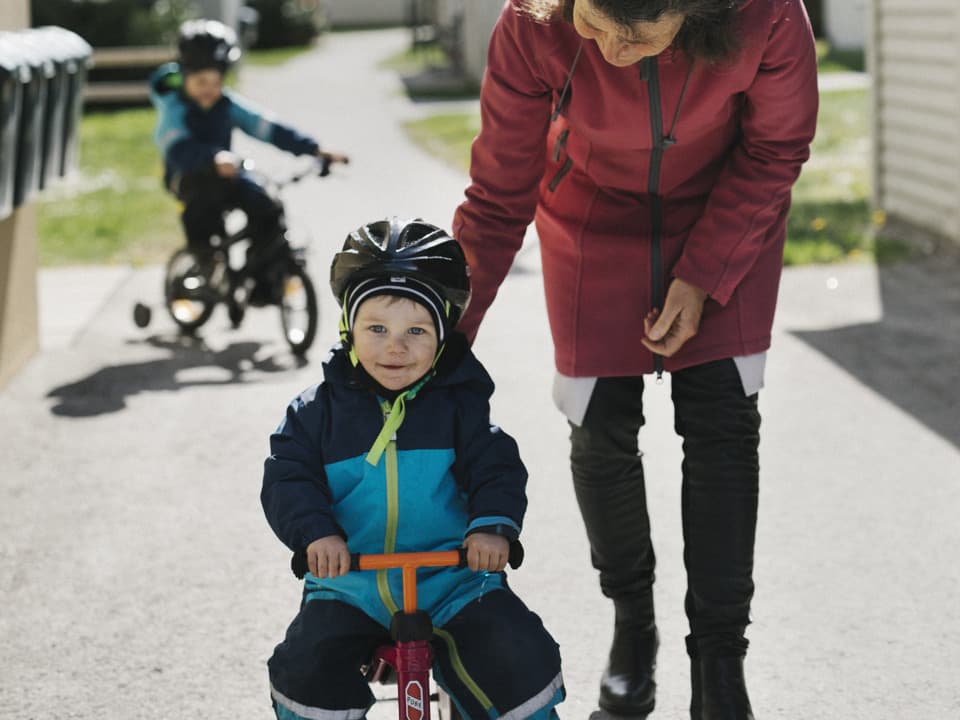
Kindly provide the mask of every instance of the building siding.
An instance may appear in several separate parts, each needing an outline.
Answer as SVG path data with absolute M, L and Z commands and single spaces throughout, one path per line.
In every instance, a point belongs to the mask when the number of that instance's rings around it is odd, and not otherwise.
M 873 106 L 874 138 L 874 199 L 876 205 L 894 219 L 950 239 L 960 244 L 960 2 L 956 0 L 874 0 L 870 32 L 872 37 L 868 63 L 874 80 Z

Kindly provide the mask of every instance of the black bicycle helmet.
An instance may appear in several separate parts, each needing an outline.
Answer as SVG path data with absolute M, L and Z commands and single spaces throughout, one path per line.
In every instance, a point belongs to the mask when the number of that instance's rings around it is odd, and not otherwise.
M 184 72 L 190 72 L 208 69 L 216 69 L 225 74 L 239 59 L 242 53 L 236 35 L 232 29 L 219 21 L 204 19 L 187 20 L 180 26 L 178 36 L 178 48 L 179 62 Z
M 424 296 L 416 299 L 438 311 L 441 328 L 452 329 L 465 311 L 470 299 L 469 269 L 463 252 L 458 242 L 442 229 L 419 219 L 405 220 L 394 217 L 361 226 L 347 236 L 341 251 L 334 256 L 331 266 L 330 283 L 334 295 L 343 308 L 348 330 L 352 323 L 352 317 L 363 298 L 356 291 L 362 286 L 365 293 L 378 292 L 389 289 L 397 294 L 407 293 L 416 294 L 420 285 Z

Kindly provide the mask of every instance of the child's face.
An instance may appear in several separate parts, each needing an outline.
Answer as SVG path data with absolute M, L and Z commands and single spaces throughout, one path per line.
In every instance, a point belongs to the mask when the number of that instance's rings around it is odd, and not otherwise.
M 383 294 L 364 301 L 358 309 L 353 328 L 353 345 L 359 362 L 370 376 L 388 390 L 400 390 L 414 383 L 430 370 L 434 360 L 438 344 L 434 323 L 427 308 L 412 300 Z
M 188 97 L 204 110 L 210 109 L 222 96 L 223 88 L 223 76 L 217 69 L 206 69 L 187 73 L 184 79 L 184 91 Z

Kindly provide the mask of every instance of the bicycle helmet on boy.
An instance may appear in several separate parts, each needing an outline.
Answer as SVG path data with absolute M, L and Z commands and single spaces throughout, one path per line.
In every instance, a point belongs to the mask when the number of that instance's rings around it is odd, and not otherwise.
M 178 59 L 183 72 L 190 72 L 214 68 L 224 74 L 240 59 L 241 53 L 236 34 L 232 29 L 220 21 L 204 19 L 187 20 L 180 26 L 178 36 Z
M 405 220 L 394 217 L 361 226 L 347 236 L 341 251 L 333 257 L 330 274 L 331 289 L 343 309 L 342 333 L 345 339 L 352 328 L 358 307 L 363 300 L 382 294 L 406 296 L 424 305 L 431 311 L 438 334 L 438 343 L 442 345 L 447 332 L 454 327 L 466 308 L 470 297 L 469 270 L 461 247 L 446 231 L 419 219 Z

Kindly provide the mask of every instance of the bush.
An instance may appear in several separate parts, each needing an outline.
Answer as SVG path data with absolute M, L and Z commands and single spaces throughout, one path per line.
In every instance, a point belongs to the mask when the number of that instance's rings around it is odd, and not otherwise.
M 247 5 L 257 11 L 259 15 L 257 28 L 255 48 L 275 48 L 304 45 L 308 44 L 318 35 L 320 28 L 320 9 L 318 0 L 248 0 Z
M 178 26 L 191 15 L 192 3 L 188 0 L 30 0 L 32 26 L 53 25 L 64 27 L 78 34 L 94 47 L 162 45 L 174 44 Z

